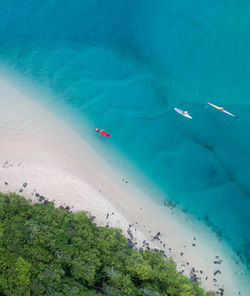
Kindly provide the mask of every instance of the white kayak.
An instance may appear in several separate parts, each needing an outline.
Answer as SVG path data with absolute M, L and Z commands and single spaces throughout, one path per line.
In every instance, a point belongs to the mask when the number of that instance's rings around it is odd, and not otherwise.
M 174 108 L 174 110 L 183 116 L 188 118 L 191 119 L 192 119 L 192 118 L 188 112 L 189 111 L 184 111 L 177 108 Z

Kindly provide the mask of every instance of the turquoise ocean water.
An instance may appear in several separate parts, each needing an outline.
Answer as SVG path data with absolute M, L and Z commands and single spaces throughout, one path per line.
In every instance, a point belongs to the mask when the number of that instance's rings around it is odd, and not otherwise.
M 6 1 L 0 0 L 0 73 L 6 74 L 10 72 L 19 81 L 25 80 L 29 85 L 43 93 L 49 94 L 43 102 L 65 119 L 79 132 L 92 139 L 96 149 L 103 151 L 111 163 L 115 163 L 118 155 L 122 155 L 143 171 L 152 182 L 161 188 L 173 202 L 179 203 L 180 207 L 210 226 L 236 251 L 239 257 L 250 270 L 250 113 L 250 3 L 246 0 L 205 0 L 201 1 L 165 0 L 78 0 L 72 1 L 10 0 Z M 221 106 L 237 115 L 235 119 L 206 105 L 207 100 Z M 109 143 L 102 137 L 97 138 L 93 131 L 95 127 L 105 128 L 112 136 Z M 189 110 L 194 120 L 185 119 L 173 111 L 174 107 Z M 162 202 L 163 196 L 154 196 Z

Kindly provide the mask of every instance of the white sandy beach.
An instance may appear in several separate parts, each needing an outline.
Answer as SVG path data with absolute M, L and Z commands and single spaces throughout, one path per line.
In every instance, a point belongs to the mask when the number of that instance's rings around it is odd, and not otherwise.
M 94 221 L 99 225 L 121 228 L 127 237 L 130 229 L 137 247 L 146 247 L 145 241 L 149 243 L 149 247 L 163 250 L 167 255 L 171 255 L 177 263 L 178 269 L 188 275 L 195 268 L 194 274 L 201 279 L 204 288 L 218 291 L 219 288 L 224 289 L 224 295 L 249 295 L 249 280 L 245 274 L 243 266 L 235 263 L 232 253 L 207 227 L 196 222 L 176 208 L 164 207 L 155 203 L 143 191 L 130 181 L 126 184 L 122 172 L 116 171 L 106 163 L 88 143 L 84 136 L 80 137 L 77 133 L 35 100 L 31 98 L 4 81 L 0 81 L 0 136 L 1 140 L 0 151 L 0 192 L 14 192 L 37 201 L 38 194 L 51 201 L 55 201 L 56 206 L 69 206 L 72 211 L 86 210 L 96 217 Z M 159 231 L 158 239 L 153 239 Z M 22 185 L 27 182 L 27 186 Z

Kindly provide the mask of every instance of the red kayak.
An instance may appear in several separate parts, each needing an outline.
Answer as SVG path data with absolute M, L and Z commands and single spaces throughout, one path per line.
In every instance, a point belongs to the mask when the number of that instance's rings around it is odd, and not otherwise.
M 102 129 L 96 128 L 95 127 L 95 131 L 100 134 L 106 137 L 110 137 L 110 135 Z

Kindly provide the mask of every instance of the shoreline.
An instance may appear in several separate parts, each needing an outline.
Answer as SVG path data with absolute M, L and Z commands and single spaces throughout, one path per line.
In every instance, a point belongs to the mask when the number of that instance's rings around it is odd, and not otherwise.
M 207 226 L 193 219 L 172 206 L 164 207 L 151 199 L 131 181 L 127 181 L 120 171 L 114 170 L 104 161 L 92 147 L 73 130 L 41 105 L 25 95 L 7 83 L 0 81 L 0 105 L 2 112 L 0 122 L 0 134 L 2 142 L 0 149 L 0 192 L 13 192 L 37 202 L 42 196 L 50 201 L 55 200 L 55 206 L 69 206 L 72 211 L 84 210 L 90 212 L 95 217 L 94 221 L 99 225 L 120 228 L 126 236 L 132 240 L 136 248 L 147 247 L 164 251 L 167 256 L 172 256 L 177 263 L 178 270 L 188 276 L 201 278 L 203 288 L 217 291 L 224 295 L 238 295 L 239 290 L 245 296 L 249 290 L 247 275 L 241 275 L 244 267 L 240 264 L 236 266 L 233 253 Z

